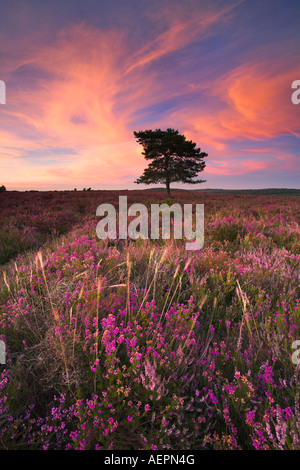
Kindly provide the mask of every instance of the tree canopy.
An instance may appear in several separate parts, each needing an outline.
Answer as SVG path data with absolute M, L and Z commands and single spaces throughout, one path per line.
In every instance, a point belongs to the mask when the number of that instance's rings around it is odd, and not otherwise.
M 134 132 L 137 142 L 143 146 L 143 154 L 146 160 L 150 161 L 142 176 L 134 182 L 138 184 L 153 184 L 162 183 L 166 184 L 167 194 L 170 195 L 170 184 L 174 182 L 181 182 L 189 184 L 196 184 L 205 182 L 207 180 L 196 179 L 199 172 L 203 171 L 206 165 L 204 158 L 209 154 L 202 152 L 200 148 L 196 148 L 196 143 L 186 140 L 185 136 L 181 134 L 176 130 L 169 128 L 165 131 L 159 129 Z

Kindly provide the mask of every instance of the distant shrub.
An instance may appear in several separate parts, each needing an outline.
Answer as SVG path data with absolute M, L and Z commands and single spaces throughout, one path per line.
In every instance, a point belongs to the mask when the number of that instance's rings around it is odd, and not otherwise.
M 167 204 L 168 206 L 172 206 L 175 202 L 170 198 L 168 196 L 168 198 L 160 202 L 160 204 Z
M 0 187 L 0 192 L 5 192 L 6 191 L 6 187 L 3 185 L 1 186 Z

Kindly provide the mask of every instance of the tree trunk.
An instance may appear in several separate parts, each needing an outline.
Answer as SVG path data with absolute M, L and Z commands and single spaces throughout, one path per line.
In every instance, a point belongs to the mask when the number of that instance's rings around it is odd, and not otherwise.
M 170 185 L 169 181 L 166 181 L 167 196 L 169 197 L 170 195 Z
M 165 157 L 165 171 L 166 183 L 167 197 L 170 197 L 170 184 L 168 171 L 169 165 L 169 157 L 167 154 Z

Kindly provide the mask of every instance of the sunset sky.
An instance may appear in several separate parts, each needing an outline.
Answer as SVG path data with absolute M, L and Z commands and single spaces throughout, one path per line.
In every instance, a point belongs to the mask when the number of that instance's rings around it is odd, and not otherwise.
M 134 139 L 133 131 L 170 127 L 178 130 L 208 154 L 206 169 L 200 176 L 208 181 L 198 188 L 300 188 L 300 106 L 292 103 L 292 82 L 300 78 L 300 0 L 179 0 L 52 0 L 47 2 L 42 0 L 0 0 L 0 79 L 6 83 L 6 104 L 0 105 L 0 181 L 8 190 L 93 188 L 98 189 L 143 189 L 134 183 L 147 164 L 141 154 L 142 148 Z M 183 186 L 194 190 L 196 186 Z

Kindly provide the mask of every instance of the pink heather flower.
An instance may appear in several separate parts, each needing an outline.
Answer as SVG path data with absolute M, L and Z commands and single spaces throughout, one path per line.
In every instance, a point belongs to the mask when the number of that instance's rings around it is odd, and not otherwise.
M 218 403 L 218 399 L 217 398 L 214 394 L 212 390 L 209 389 L 208 392 L 210 398 L 213 403 L 214 404 Z

